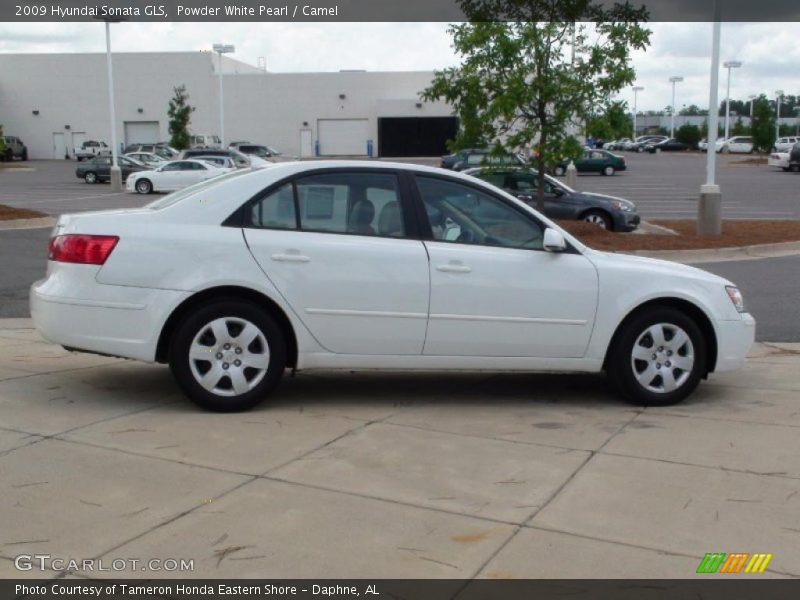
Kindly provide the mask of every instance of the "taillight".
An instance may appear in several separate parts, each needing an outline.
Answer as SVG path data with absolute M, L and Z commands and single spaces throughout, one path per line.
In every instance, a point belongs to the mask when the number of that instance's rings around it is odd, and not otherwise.
M 118 236 L 72 234 L 54 236 L 49 243 L 49 260 L 61 262 L 97 265 L 103 265 L 119 240 Z

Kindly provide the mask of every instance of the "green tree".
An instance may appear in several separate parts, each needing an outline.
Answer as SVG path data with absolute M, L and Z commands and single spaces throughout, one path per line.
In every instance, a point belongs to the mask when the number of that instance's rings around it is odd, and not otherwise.
M 426 100 L 444 99 L 457 108 L 480 91 L 483 100 L 475 106 L 475 117 L 484 123 L 496 154 L 536 146 L 533 161 L 539 172 L 537 207 L 544 207 L 545 173 L 565 152 L 574 133 L 597 107 L 606 107 L 611 96 L 634 81 L 635 75 L 630 56 L 632 51 L 648 47 L 651 32 L 640 24 L 647 19 L 647 11 L 627 3 L 617 3 L 610 7 L 591 0 L 460 0 L 460 6 L 470 22 L 452 25 L 449 29 L 455 51 L 461 58 L 460 66 L 437 71 L 431 84 L 421 95 Z
M 683 123 L 675 132 L 675 136 L 678 141 L 690 145 L 690 147 L 695 148 L 703 136 L 699 127 L 695 125 L 687 123 Z
M 623 101 L 615 101 L 608 104 L 604 112 L 593 116 L 588 119 L 586 128 L 587 134 L 597 139 L 611 140 L 626 137 L 631 137 L 632 125 L 627 109 L 627 104 Z
M 0 125 L 0 160 L 5 160 L 6 145 L 4 139 L 3 129 L 3 125 L 1 123 Z
M 741 135 L 745 135 L 749 133 L 749 127 L 745 126 L 741 116 L 739 116 L 734 123 L 731 129 L 731 135 L 737 136 Z
M 174 96 L 169 102 L 168 110 L 169 124 L 169 132 L 171 136 L 170 145 L 178 150 L 184 150 L 190 146 L 190 141 L 189 126 L 191 119 L 191 114 L 196 109 L 188 104 L 189 96 L 185 84 L 174 88 Z
M 765 95 L 761 94 L 758 98 L 754 100 L 753 109 L 753 116 L 751 126 L 751 130 L 753 138 L 754 150 L 761 152 L 769 152 L 775 143 L 776 137 L 776 122 L 774 114 L 769 101 Z
M 678 114 L 684 116 L 700 116 L 707 115 L 708 111 L 701 109 L 696 105 L 692 104 L 691 106 L 685 107 L 680 110 Z

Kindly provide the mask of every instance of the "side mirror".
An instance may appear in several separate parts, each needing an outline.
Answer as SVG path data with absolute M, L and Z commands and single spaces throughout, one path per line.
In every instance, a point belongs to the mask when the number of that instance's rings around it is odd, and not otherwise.
M 553 186 L 552 188 L 552 192 L 553 192 L 555 196 L 560 197 L 564 195 L 564 190 L 559 187 Z
M 547 228 L 544 233 L 543 242 L 543 249 L 549 252 L 561 252 L 565 250 L 567 246 L 564 238 L 561 232 L 551 228 Z

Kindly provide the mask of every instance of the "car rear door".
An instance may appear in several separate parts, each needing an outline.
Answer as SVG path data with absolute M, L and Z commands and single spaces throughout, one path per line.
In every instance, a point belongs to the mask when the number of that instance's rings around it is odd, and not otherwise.
M 334 353 L 368 355 L 418 355 L 422 353 L 428 316 L 429 288 L 428 257 L 423 243 L 418 239 L 416 222 L 412 215 L 401 173 L 384 169 L 322 170 L 266 189 L 245 210 L 243 231 L 249 248 L 267 277 L 280 292 L 317 341 L 327 350 Z
M 584 356 L 595 318 L 598 289 L 597 272 L 591 262 L 578 252 L 549 253 L 542 250 L 544 226 L 522 208 L 463 182 L 436 176 L 416 175 L 419 197 L 430 227 L 425 244 L 430 256 L 431 291 L 429 320 L 424 350 L 425 355 L 560 358 Z

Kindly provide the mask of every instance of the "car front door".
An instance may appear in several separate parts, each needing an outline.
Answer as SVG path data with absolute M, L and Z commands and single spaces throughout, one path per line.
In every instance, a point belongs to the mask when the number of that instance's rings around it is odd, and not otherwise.
M 577 252 L 550 253 L 542 249 L 544 226 L 522 207 L 463 183 L 439 177 L 418 175 L 415 182 L 430 225 L 430 238 L 424 242 L 430 257 L 431 288 L 430 311 L 424 350 L 425 355 L 564 358 L 584 356 L 591 333 L 596 310 L 598 287 L 597 273 L 590 261 Z
M 159 169 L 155 184 L 157 190 L 162 191 L 176 190 L 187 185 L 183 181 L 185 175 L 191 167 L 191 163 L 187 161 L 175 161 L 165 165 Z
M 564 194 L 557 194 L 557 189 L 549 181 L 545 180 L 544 205 L 545 215 L 554 219 L 568 219 L 575 218 L 575 207 Z M 518 172 L 510 172 L 506 178 L 506 187 L 520 194 L 525 194 L 531 198 L 531 206 L 536 207 L 538 196 L 538 177 L 536 173 Z
M 429 292 L 428 257 L 423 243 L 415 234 L 416 225 L 402 191 L 399 173 L 389 170 L 354 170 L 311 174 L 267 190 L 247 207 L 244 217 L 244 234 L 250 250 L 265 274 L 322 347 L 333 353 L 368 355 L 418 355 L 422 353 L 428 314 Z

